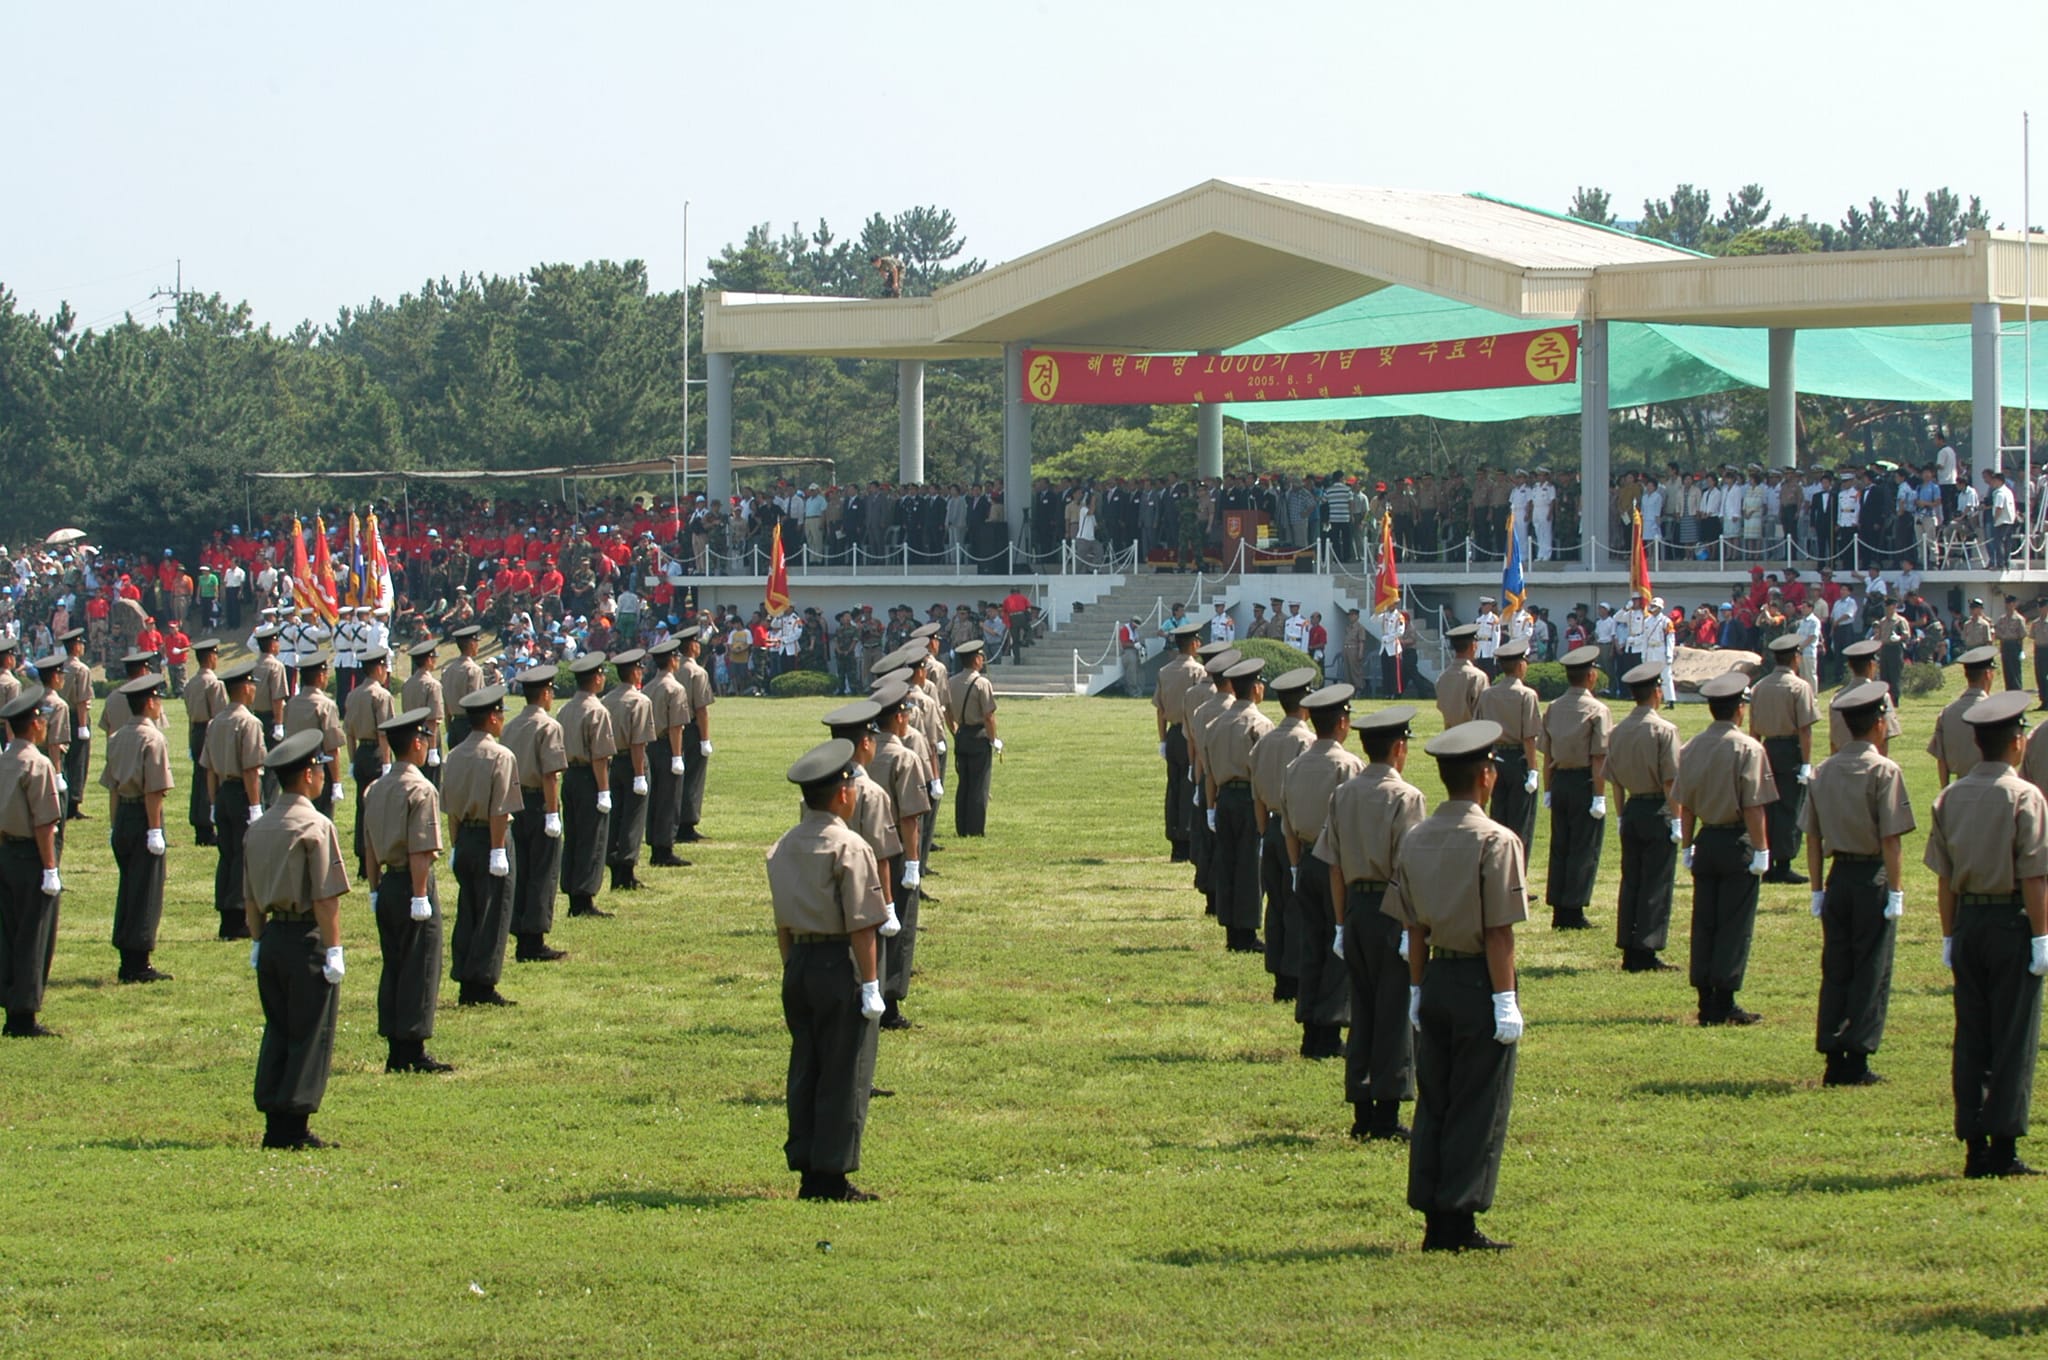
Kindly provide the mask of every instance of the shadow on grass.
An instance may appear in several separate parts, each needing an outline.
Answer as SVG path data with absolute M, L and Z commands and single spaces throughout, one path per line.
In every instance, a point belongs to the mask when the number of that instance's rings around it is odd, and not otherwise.
M 1740 1180 L 1729 1183 L 1728 1190 L 1731 1198 L 1738 1199 L 1769 1195 L 1836 1194 L 1899 1190 L 1926 1184 L 1945 1182 L 1955 1178 L 1950 1174 L 1926 1172 L 1873 1175 L 1846 1174 L 1794 1176 L 1774 1181 Z
M 1546 979 L 1576 976 L 1588 970 L 1581 967 L 1572 965 L 1533 965 L 1517 967 L 1516 973 L 1519 978 Z
M 1375 1244 L 1352 1244 L 1332 1247 L 1294 1247 L 1265 1252 L 1249 1251 L 1188 1249 L 1142 1258 L 1149 1263 L 1184 1268 L 1258 1264 L 1324 1263 L 1347 1260 L 1388 1258 L 1394 1254 L 1394 1248 Z
M 726 1105 L 744 1107 L 771 1107 L 784 1105 L 786 1101 L 784 1094 L 779 1090 L 772 1092 L 747 1092 L 723 1098 L 721 1102 Z
M 91 1149 L 135 1152 L 154 1151 L 202 1151 L 240 1145 L 236 1143 L 222 1143 L 175 1139 L 133 1137 L 127 1138 L 90 1140 L 76 1145 L 79 1150 Z
M 696 1037 L 737 1037 L 758 1038 L 776 1031 L 776 1027 L 764 1025 L 741 1025 L 726 1023 L 707 1023 L 687 1027 L 680 1032 L 685 1035 Z
M 656 1190 L 640 1191 L 608 1191 L 568 1197 L 561 1202 L 562 1207 L 570 1209 L 656 1210 L 689 1209 L 721 1209 L 752 1201 L 769 1199 L 769 1195 L 681 1194 Z
M 1114 956 L 1137 956 L 1170 953 L 1193 953 L 1192 945 L 1153 945 L 1151 946 L 1115 946 L 1109 952 Z
M 1631 1089 L 1638 1094 L 1656 1096 L 1673 1096 L 1693 1098 L 1746 1098 L 1788 1096 L 1802 1089 L 1798 1083 L 1780 1079 L 1755 1079 L 1751 1080 L 1664 1080 L 1639 1083 Z
M 1121 1064 L 1206 1065 L 1221 1063 L 1241 1063 L 1274 1064 L 1290 1061 L 1296 1054 L 1286 1049 L 1240 1050 L 1233 1053 L 1218 1055 L 1182 1050 L 1110 1054 L 1108 1061 Z
M 1151 1142 L 1150 1149 L 1160 1151 L 1180 1151 L 1204 1153 L 1225 1152 L 1239 1152 L 1277 1148 L 1309 1148 L 1318 1145 L 1315 1138 L 1297 1133 L 1275 1132 L 1253 1135 L 1227 1142 L 1207 1143 L 1193 1143 L 1162 1140 Z
M 1971 1331 L 1987 1338 L 1999 1340 L 2031 1335 L 2048 1335 L 2048 1304 L 2027 1308 L 1995 1310 L 1958 1306 L 1923 1311 L 1900 1318 L 1892 1324 L 1894 1330 L 1909 1334 L 1923 1334 L 1946 1331 Z
M 1203 997 L 1188 997 L 1186 998 L 1130 998 L 1127 1004 L 1141 1007 L 1158 1008 L 1204 1008 L 1219 1004 L 1215 999 Z

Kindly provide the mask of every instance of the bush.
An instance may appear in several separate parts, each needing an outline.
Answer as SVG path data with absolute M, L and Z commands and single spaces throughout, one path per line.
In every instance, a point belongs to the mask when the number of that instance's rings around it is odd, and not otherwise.
M 1522 681 L 1536 692 L 1540 700 L 1548 702 L 1561 697 L 1568 687 L 1565 667 L 1558 661 L 1541 661 L 1528 664 Z
M 1268 684 L 1279 675 L 1291 670 L 1306 667 L 1316 671 L 1318 686 L 1324 681 L 1322 670 L 1307 653 L 1279 641 L 1264 638 L 1240 640 L 1232 645 L 1248 660 L 1257 659 L 1266 662 L 1264 677 Z
M 1944 688 L 1944 672 L 1942 667 L 1932 662 L 1907 663 L 1904 667 L 1900 684 L 1902 696 L 1917 696 L 1938 692 Z
M 834 691 L 835 683 L 830 676 L 822 672 L 806 670 L 795 670 L 775 677 L 768 683 L 767 692 L 769 698 L 821 697 L 830 695 Z

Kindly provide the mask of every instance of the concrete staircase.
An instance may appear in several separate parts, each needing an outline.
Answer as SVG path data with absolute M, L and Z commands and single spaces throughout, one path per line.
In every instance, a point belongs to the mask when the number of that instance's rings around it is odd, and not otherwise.
M 1078 614 L 1071 611 L 1025 652 L 1025 664 L 1017 665 L 1006 660 L 990 669 L 989 675 L 999 697 L 1043 697 L 1087 692 L 1092 675 L 1104 664 L 1114 669 L 1118 659 L 1112 647 L 1118 621 L 1135 616 L 1146 621 L 1143 632 L 1149 637 L 1156 633 L 1155 607 L 1162 598 L 1168 606 L 1194 588 L 1194 578 L 1144 572 L 1116 585 L 1091 603 L 1083 604 Z M 1080 690 L 1076 689 L 1074 652 L 1081 653 Z

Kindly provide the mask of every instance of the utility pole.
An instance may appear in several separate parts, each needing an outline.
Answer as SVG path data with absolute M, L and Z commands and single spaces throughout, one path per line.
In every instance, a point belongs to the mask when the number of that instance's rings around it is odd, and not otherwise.
M 182 259 L 178 258 L 175 264 L 175 281 L 172 289 L 166 290 L 160 287 L 154 290 L 149 296 L 151 300 L 169 297 L 175 318 L 182 321 L 182 305 L 184 294 L 182 287 Z M 158 307 L 158 317 L 162 316 L 164 308 Z

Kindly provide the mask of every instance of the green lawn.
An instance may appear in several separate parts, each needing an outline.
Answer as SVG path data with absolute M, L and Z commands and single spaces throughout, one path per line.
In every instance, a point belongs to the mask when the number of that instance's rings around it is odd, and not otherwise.
M 1593 932 L 1524 931 L 1520 998 L 1529 1023 L 1498 1206 L 1482 1225 L 1518 1246 L 1504 1258 L 1424 1257 L 1405 1197 L 1405 1150 L 1349 1142 L 1339 1063 L 1307 1063 L 1258 962 L 1227 954 L 1159 834 L 1161 777 L 1149 708 L 1115 700 L 1009 703 L 987 840 L 945 838 L 905 1033 L 887 1035 L 860 1183 L 884 1197 L 866 1207 L 799 1203 L 781 1158 L 784 1045 L 762 851 L 795 815 L 782 767 L 818 736 L 824 701 L 720 703 L 707 832 L 689 870 L 642 871 L 659 889 L 607 898 L 618 920 L 561 922 L 565 965 L 507 965 L 516 1010 L 443 1011 L 434 1051 L 460 1068 L 451 1078 L 387 1077 L 373 1016 L 377 961 L 366 892 L 344 903 L 349 963 L 334 1080 L 314 1128 L 343 1146 L 313 1155 L 262 1152 L 249 1088 L 260 1019 L 245 946 L 213 941 L 210 853 L 173 822 L 172 890 L 158 962 L 176 982 L 145 988 L 115 986 L 103 797 L 71 838 L 61 943 L 45 1017 L 63 1040 L 0 1045 L 0 1356 L 427 1356 L 1213 1354 L 1752 1356 L 2029 1354 L 2048 1327 L 2048 1182 L 1962 1182 L 1946 1092 L 1950 1010 L 1921 835 L 1914 835 L 1890 1030 L 1874 1090 L 1821 1090 L 1811 1036 L 1820 943 L 1803 888 L 1767 886 L 1744 1003 L 1766 1017 L 1754 1030 L 1698 1030 L 1683 974 L 1623 976 L 1611 940 L 1618 845 L 1611 833 Z M 1909 704 L 1900 750 L 1923 826 L 1933 794 L 1932 700 Z M 1672 957 L 1682 963 L 1690 897 L 1681 883 Z

